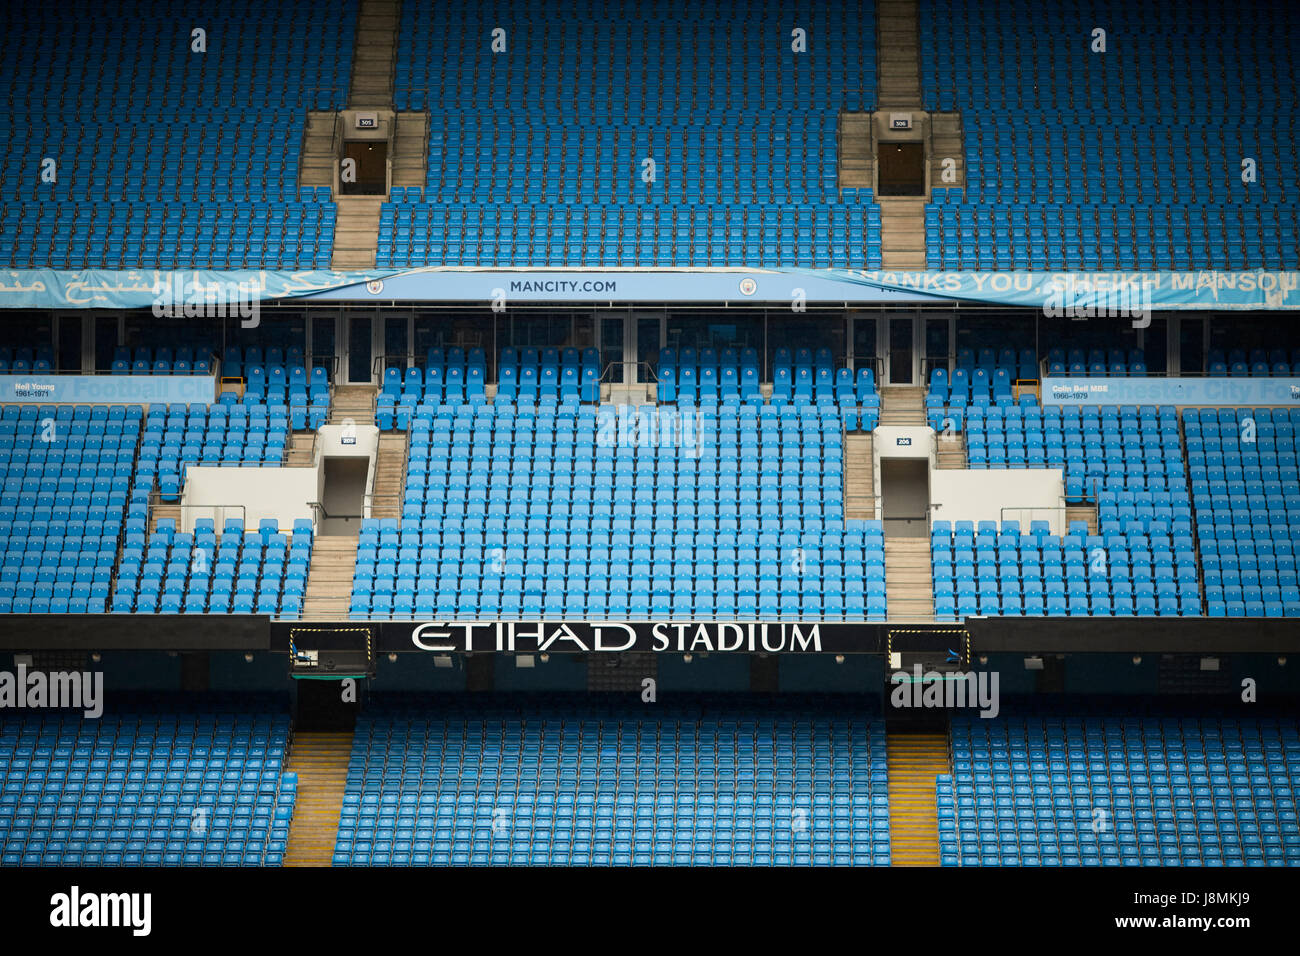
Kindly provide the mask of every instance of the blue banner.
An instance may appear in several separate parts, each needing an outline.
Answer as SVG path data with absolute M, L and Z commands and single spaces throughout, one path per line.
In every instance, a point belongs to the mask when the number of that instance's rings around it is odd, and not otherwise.
M 1267 406 L 1300 404 L 1300 378 L 1232 377 L 1182 377 L 1174 378 L 1152 377 L 1050 377 L 1042 379 L 1042 404 L 1047 405 L 1120 405 Z
M 840 281 L 861 283 L 880 289 L 919 294 L 944 301 L 965 301 L 1040 309 L 1048 317 L 1080 319 L 1097 318 L 1131 319 L 1140 328 L 1144 314 L 1154 311 L 1187 310 L 1286 310 L 1300 308 L 1300 271 L 1097 272 L 1093 273 L 1036 272 L 908 272 L 825 270 Z
M 411 270 L 385 279 L 313 294 L 315 298 L 355 302 L 360 291 L 365 299 L 451 301 L 494 303 L 564 301 L 622 303 L 710 302 L 735 306 L 748 303 L 797 307 L 804 304 L 952 303 L 962 301 L 1033 308 L 1049 317 L 1079 319 L 1119 319 L 1141 328 L 1149 324 L 1151 312 L 1184 309 L 1300 310 L 1300 272 L 1198 273 L 973 273 L 856 271 L 831 269 L 561 270 L 437 269 Z
M 1154 310 L 1300 310 L 1300 272 L 1121 272 L 1099 273 L 969 272 L 901 272 L 836 269 L 528 269 L 427 267 L 407 270 L 333 271 L 89 271 L 25 270 L 0 271 L 0 309 L 152 308 L 159 317 L 247 317 L 249 303 L 281 299 L 313 298 L 335 302 L 461 302 L 508 307 L 512 302 L 655 303 L 692 302 L 732 305 L 786 305 L 798 312 L 803 305 L 972 302 L 1037 309 L 1047 317 L 1121 319 L 1143 328 Z
M 211 375 L 105 375 L 99 376 L 77 375 L 32 375 L 0 374 L 0 403 L 71 404 L 213 403 L 216 397 L 215 378 Z
M 365 283 L 391 274 L 391 270 L 378 272 L 182 271 L 141 270 L 123 271 L 97 270 L 67 271 L 51 270 L 0 270 L 0 308 L 32 309 L 102 308 L 107 309 L 152 308 L 159 317 L 220 317 L 219 313 L 238 315 L 240 304 L 310 295 L 345 286 L 360 285 L 363 296 Z
M 576 302 L 594 304 L 717 303 L 731 305 L 779 305 L 796 309 L 805 304 L 889 303 L 921 303 L 928 296 L 847 281 L 827 270 L 747 270 L 743 269 L 649 270 L 566 270 L 438 269 L 411 270 L 382 280 L 312 295 L 317 299 L 336 301 L 369 301 L 455 301 L 507 308 L 514 303 Z

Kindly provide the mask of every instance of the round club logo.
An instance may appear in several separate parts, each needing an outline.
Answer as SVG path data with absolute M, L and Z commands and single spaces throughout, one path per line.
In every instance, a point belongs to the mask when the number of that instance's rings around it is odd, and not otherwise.
M 741 293 L 746 296 L 752 296 L 756 291 L 756 282 L 752 277 L 747 277 L 741 280 L 739 287 Z
M 369 293 L 373 295 L 377 295 L 382 292 L 384 285 L 382 280 L 377 279 L 367 282 L 366 288 Z

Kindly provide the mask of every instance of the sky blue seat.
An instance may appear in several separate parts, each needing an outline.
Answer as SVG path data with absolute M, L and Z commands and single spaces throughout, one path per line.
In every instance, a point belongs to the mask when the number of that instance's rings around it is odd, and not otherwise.
M 79 757 L 111 745 L 124 766 L 150 768 L 130 771 L 95 769 L 100 760 L 84 761 L 74 800 L 69 804 L 70 792 L 52 775 L 33 788 L 36 778 L 29 778 L 28 791 L 44 800 L 68 804 L 68 816 L 37 816 L 26 832 L 6 826 L 0 834 L 0 851 L 6 859 L 22 847 L 44 843 L 41 863 L 81 863 L 92 857 L 97 864 L 137 865 L 170 857 L 178 861 L 183 850 L 221 852 L 225 864 L 260 865 L 279 863 L 264 856 L 267 843 L 285 840 L 297 787 L 282 791 L 278 785 L 289 725 L 288 715 L 256 699 L 241 705 L 219 704 L 206 713 L 121 712 L 110 709 L 93 727 L 52 717 L 11 736 L 0 737 L 0 759 L 10 762 L 16 754 L 31 753 L 38 740 L 53 742 L 55 751 L 71 752 L 72 774 L 77 774 Z M 181 794 L 190 808 L 204 810 L 204 827 L 194 828 L 187 809 L 183 826 L 175 824 L 168 798 Z M 246 793 L 246 800 L 215 799 L 224 777 L 230 794 Z M 184 787 L 201 780 L 209 792 L 195 797 Z M 119 799 L 125 786 L 127 795 L 154 799 Z M 203 747 L 191 747 L 196 739 L 204 740 Z
M 520 775 L 528 778 L 549 765 L 557 768 L 537 792 L 503 794 L 491 798 L 513 816 L 543 812 L 554 821 L 548 841 L 493 838 L 491 828 L 472 824 L 496 778 L 477 773 L 475 752 L 446 751 L 432 739 L 425 745 L 424 728 L 446 727 L 452 735 L 473 716 L 459 709 L 439 715 L 376 709 L 363 717 L 354 746 L 364 758 L 353 761 L 344 797 L 335 857 L 338 864 L 373 864 L 382 852 L 396 858 L 428 852 L 431 864 L 473 860 L 564 866 L 584 856 L 610 863 L 633 863 L 638 854 L 714 863 L 722 853 L 761 864 L 779 861 L 763 832 L 776 830 L 797 806 L 808 815 L 806 835 L 780 850 L 785 855 L 822 853 L 825 865 L 887 861 L 888 807 L 884 776 L 883 725 L 875 721 L 824 710 L 839 746 L 825 753 L 815 752 L 812 727 L 796 724 L 788 774 L 821 771 L 820 782 L 792 801 L 774 799 L 761 764 L 722 767 L 708 757 L 682 752 L 671 733 L 662 744 L 637 747 L 637 763 L 652 788 L 618 802 L 600 797 L 598 784 L 614 781 L 618 769 L 606 760 L 580 775 L 574 756 L 620 730 L 630 740 L 644 719 L 630 712 L 606 715 L 603 727 L 586 706 L 562 712 L 571 731 L 562 737 L 544 736 L 531 727 L 532 715 L 515 714 L 498 723 L 503 739 L 520 750 Z M 455 786 L 449 801 L 400 803 L 397 794 L 381 794 L 377 783 L 413 773 L 427 758 L 436 761 L 436 775 Z M 737 711 L 725 706 L 698 727 L 705 740 L 714 741 L 738 718 L 752 722 L 760 735 L 775 727 L 784 715 L 766 708 Z M 699 765 L 699 777 L 710 789 L 697 797 L 693 786 L 654 774 L 654 766 L 684 761 Z M 724 787 L 727 795 L 716 798 L 754 824 L 746 828 L 715 812 L 714 786 Z M 718 820 L 717 834 L 701 839 L 695 820 Z M 675 706 L 665 713 L 665 730 L 675 727 L 682 709 Z M 390 727 L 419 728 L 419 735 L 395 736 Z M 634 839 L 630 826 L 644 819 L 645 832 Z M 553 706 L 537 714 L 545 721 L 559 715 Z M 573 821 L 581 817 L 593 822 L 575 828 Z
M 1239 159 L 1237 148 L 1220 139 L 1207 142 L 1188 133 L 1181 118 L 1192 115 L 1231 116 L 1222 78 L 1258 70 L 1255 55 L 1239 51 L 1210 76 L 1180 53 L 1172 54 L 1170 91 L 1157 98 L 1147 87 L 1126 91 L 1124 107 L 1144 135 L 1124 140 L 1098 118 L 1105 92 L 1089 91 L 1067 101 L 1060 93 L 1078 89 L 1077 77 L 1089 71 L 1088 51 L 1081 51 L 1048 68 L 1010 53 L 1004 43 L 1016 21 L 996 4 L 986 10 L 967 10 L 949 18 L 935 8 L 921 10 L 921 66 L 923 97 L 944 107 L 979 113 L 967 131 L 966 186 L 937 193 L 925 209 L 925 235 L 929 268 L 1069 270 L 1243 268 L 1249 263 L 1289 263 L 1296 246 L 1290 173 L 1253 193 L 1260 206 L 1245 215 L 1233 212 L 1233 202 L 1242 192 L 1204 172 Z M 1145 374 L 1142 354 L 1111 348 L 1048 355 L 1053 367 L 1079 374 Z M 1085 128 L 1114 163 L 1085 170 L 1073 145 L 1054 141 L 1028 151 L 1020 138 L 1028 130 L 1052 128 L 1064 119 Z M 1176 196 L 1133 175 L 1156 155 L 1176 155 L 1184 187 Z M 1185 23 L 1177 40 L 1194 48 L 1212 37 L 1234 36 L 1240 26 L 1218 18 Z M 1210 374 L 1250 375 L 1272 357 L 1241 353 L 1236 362 L 1210 362 Z M 1134 25 L 1154 24 L 1159 14 L 1152 6 L 1132 10 Z M 1265 72 L 1287 71 L 1289 55 L 1278 46 Z M 1015 159 L 1031 164 L 1033 176 L 1003 174 Z M 1022 110 L 1024 89 L 1039 91 L 1038 104 Z M 1290 145 L 1295 135 L 1284 122 L 1276 140 Z M 1211 89 L 1209 104 L 1192 89 Z M 1006 109 L 1018 109 L 1016 122 L 1008 121 Z M 1286 111 L 1280 102 L 1268 111 Z
M 1252 790 L 1257 786 L 1248 774 L 1221 775 L 1222 790 L 1238 794 L 1237 802 L 1228 797 L 1208 813 L 1195 813 L 1190 786 L 1151 787 L 1147 765 L 1175 774 L 1197 773 L 1192 759 L 1224 761 L 1233 745 L 1220 731 L 1217 718 L 1186 717 L 1134 717 L 1131 710 L 1101 709 L 1084 717 L 1063 714 L 1027 716 L 996 730 L 967 714 L 957 715 L 950 732 L 954 775 L 941 775 L 936 782 L 940 846 L 961 865 L 980 862 L 983 854 L 1009 855 L 1013 864 L 1034 852 L 1048 865 L 1071 865 L 1074 858 L 1089 865 L 1119 865 L 1140 860 L 1173 864 L 1203 861 L 1217 865 L 1249 855 L 1280 865 L 1300 854 L 1293 830 L 1278 829 L 1258 837 Z M 1012 769 L 1006 753 L 1031 757 L 1017 774 L 1018 785 L 1033 789 L 1034 802 L 1015 827 L 1004 824 L 1000 811 L 1012 808 L 1014 797 L 978 780 L 974 770 L 1008 773 Z M 1233 722 L 1232 734 L 1241 733 L 1259 755 L 1282 761 L 1286 746 L 1294 745 L 1296 733 L 1267 720 Z M 1080 822 L 1077 806 L 1093 804 L 1104 793 L 1109 826 L 1095 833 L 1088 818 Z

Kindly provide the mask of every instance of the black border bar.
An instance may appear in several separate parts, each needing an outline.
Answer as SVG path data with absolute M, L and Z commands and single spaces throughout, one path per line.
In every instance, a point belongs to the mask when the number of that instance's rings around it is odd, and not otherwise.
M 964 628 L 969 634 L 972 653 L 1182 653 L 1187 654 L 1300 653 L 1300 619 L 1268 618 L 998 617 L 939 623 L 897 622 L 882 623 L 661 621 L 657 622 L 501 621 L 491 620 L 446 624 L 428 621 L 281 621 L 258 615 L 14 614 L 0 616 L 0 650 L 26 652 L 43 650 L 236 651 L 289 652 L 291 630 L 355 632 L 368 627 L 374 653 L 550 653 L 689 652 L 886 654 L 892 636 L 894 650 L 926 650 Z

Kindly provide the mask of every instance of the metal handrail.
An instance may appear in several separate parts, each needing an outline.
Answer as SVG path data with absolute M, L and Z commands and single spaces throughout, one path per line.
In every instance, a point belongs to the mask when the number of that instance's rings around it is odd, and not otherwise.
M 1003 526 L 1007 520 L 1014 520 L 1019 522 L 1023 530 L 1027 530 L 1029 521 L 1044 519 L 1032 517 L 1036 513 L 1046 513 L 1050 516 L 1058 513 L 1061 521 L 1062 533 L 1068 532 L 1067 505 L 1063 504 L 1052 506 L 1018 506 L 1004 507 L 1000 509 L 999 527 Z M 1009 512 L 1013 517 L 1008 518 Z
M 932 528 L 935 512 L 942 508 L 942 503 L 929 503 L 922 514 L 908 515 L 888 515 L 884 514 L 882 496 L 876 495 L 877 499 L 881 501 L 879 508 L 880 520 L 887 529 L 890 522 L 904 522 L 908 523 L 924 521 L 927 529 Z
M 319 429 L 309 429 L 312 435 L 311 448 L 311 467 L 316 464 L 319 439 Z M 281 466 L 287 466 L 288 459 L 292 443 L 292 437 L 294 433 L 291 427 L 290 432 L 290 443 L 286 444 L 284 454 L 281 460 Z M 308 407 L 310 406 L 290 406 L 290 413 L 294 407 Z
M 342 110 L 335 113 L 333 129 L 331 136 L 331 174 L 332 178 L 331 197 L 337 197 L 341 193 L 339 177 L 340 173 L 339 157 L 343 123 Z M 354 59 L 357 51 L 354 49 Z
M 429 150 L 426 148 L 420 148 L 419 153 L 421 160 L 420 188 L 422 197 L 424 193 L 424 188 L 428 181 L 428 174 Z M 427 143 L 432 124 L 432 110 L 427 107 L 423 111 L 425 118 L 425 138 L 424 142 Z
M 960 188 L 964 196 L 968 185 L 967 168 L 967 159 L 965 151 L 965 133 L 962 112 L 956 107 L 954 98 L 954 108 L 950 111 L 956 118 L 958 129 L 959 141 L 962 146 L 962 154 L 957 158 L 960 162 L 960 176 L 961 180 Z M 952 190 L 955 186 L 951 183 L 948 188 Z
M 869 154 L 872 158 L 872 177 L 871 188 L 873 197 L 878 198 L 877 188 L 879 179 L 879 165 L 878 148 L 876 134 L 876 124 L 874 115 L 868 124 L 869 130 Z
M 116 589 L 124 552 L 126 531 L 126 521 L 123 521 L 117 537 L 115 558 L 111 571 L 109 585 L 109 599 L 110 605 Z M 133 455 L 132 466 L 133 473 L 138 467 L 140 451 L 142 446 L 145 430 L 143 420 L 137 432 L 137 439 Z M 150 495 L 147 501 L 147 509 L 151 509 L 153 503 L 152 499 L 156 489 L 156 476 L 153 485 L 150 490 Z M 146 510 L 145 527 L 147 532 L 149 510 Z
M 927 201 L 931 200 L 932 185 L 931 180 L 932 164 L 935 158 L 933 143 L 933 117 L 927 115 L 925 122 L 926 130 L 925 134 L 926 138 L 924 152 L 925 160 L 923 165 L 924 169 L 923 195 Z
M 397 509 L 400 513 L 403 497 L 399 495 L 377 494 L 368 491 L 363 497 L 363 511 L 369 513 L 373 513 L 375 504 L 381 502 L 392 502 L 398 506 Z M 332 517 L 352 517 L 349 515 L 336 515 Z M 366 517 L 369 515 L 363 515 L 360 517 Z
M 382 192 L 378 195 L 386 202 L 391 201 L 394 187 L 393 176 L 394 157 L 397 149 L 397 134 L 398 126 L 396 110 L 394 110 L 391 121 L 389 125 L 390 135 L 385 141 L 385 172 Z M 389 99 L 391 103 L 391 89 Z
M 851 358 L 852 368 L 855 374 L 855 387 L 856 385 L 856 374 L 861 368 L 869 367 L 873 372 L 877 388 L 882 384 L 883 368 L 883 359 L 878 356 L 870 356 L 860 359 L 855 355 Z
M 605 384 L 625 384 L 621 381 L 615 382 L 610 376 L 611 370 L 617 365 L 624 373 L 626 379 L 625 371 L 628 366 L 640 368 L 650 374 L 645 382 L 638 382 L 633 384 L 647 384 L 657 383 L 657 370 L 652 363 L 635 360 L 615 360 L 606 364 L 600 377 L 600 383 Z
M 305 357 L 307 361 L 305 367 L 310 375 L 312 369 L 317 366 L 318 360 L 325 360 L 329 382 L 332 388 L 338 372 L 338 358 L 336 354 L 317 354 L 313 353 Z
M 182 504 L 178 502 L 176 506 L 181 513 L 181 527 L 185 524 L 184 518 L 187 513 L 197 511 L 203 511 L 222 512 L 218 518 L 214 513 L 213 521 L 218 534 L 222 533 L 225 521 L 227 517 L 224 512 L 228 510 L 239 511 L 241 525 L 247 530 L 247 507 L 242 504 Z M 151 510 L 161 503 L 160 493 L 156 489 L 151 493 L 150 506 Z
M 320 520 L 332 518 L 362 518 L 362 515 L 331 515 L 322 503 L 317 501 L 310 501 L 305 504 L 315 513 L 319 515 L 319 519 L 314 523 L 319 524 Z
M 936 503 L 932 502 L 926 506 L 923 512 L 916 514 L 896 516 L 892 516 L 890 520 L 900 520 L 915 521 L 920 520 L 933 521 L 936 513 L 943 507 L 943 503 Z M 878 495 L 876 497 L 880 498 L 882 496 Z
M 1139 381 L 1149 378 L 1153 379 L 1176 378 L 1213 378 L 1227 380 L 1234 378 L 1241 380 L 1254 377 L 1220 375 L 1212 376 L 1205 370 L 1180 370 L 1177 374 L 1167 371 L 1147 371 L 1143 375 L 1129 376 L 1095 375 L 1088 372 L 1081 374 L 1072 374 L 1068 369 L 1064 372 L 1054 374 L 1049 371 L 1040 371 L 1040 380 L 1047 378 L 1094 378 L 1098 379 L 1120 377 Z
M 408 369 L 412 368 L 425 369 L 427 365 L 427 355 L 420 355 L 412 349 L 405 352 L 391 353 L 385 352 L 377 354 L 373 359 L 371 369 L 373 378 L 378 379 L 381 386 L 384 372 L 389 368 Z M 485 354 L 484 370 L 486 379 L 491 364 L 486 357 L 489 353 L 488 346 L 480 345 L 456 346 L 468 350 L 474 348 L 483 349 Z
M 363 513 L 339 513 L 337 514 L 329 512 L 322 502 L 310 501 L 305 504 L 310 508 L 319 516 L 317 523 L 321 520 L 330 519 L 336 519 L 347 520 L 351 519 L 360 520 L 365 520 L 368 516 Z
M 368 492 L 363 495 L 363 504 L 361 513 L 330 513 L 322 502 L 316 501 L 310 501 L 305 504 L 318 516 L 316 521 L 317 525 L 323 520 L 335 519 L 344 520 L 366 520 L 371 517 L 375 503 L 381 501 L 393 501 L 400 504 L 400 496 L 378 495 Z
M 52 368 L 39 370 L 29 369 L 24 372 L 15 372 L 11 369 L 7 374 L 15 374 L 49 376 L 67 375 L 72 376 L 112 376 L 127 377 L 149 375 L 164 375 L 168 377 L 186 377 L 201 376 L 214 377 L 214 371 L 212 367 L 205 371 L 192 369 L 186 372 L 162 372 L 156 373 L 151 369 L 145 372 L 137 372 L 131 369 L 124 373 L 108 369 L 93 368 L 89 369 L 76 369 Z
M 941 368 L 947 372 L 952 372 L 951 366 L 953 361 L 952 355 L 944 358 L 932 357 L 924 357 L 921 361 L 921 384 L 928 388 L 931 373 L 935 370 Z
M 362 495 L 363 504 L 361 513 L 330 513 L 322 502 L 316 501 L 306 502 L 307 506 L 320 515 L 322 519 L 349 519 L 366 520 L 372 516 L 375 504 L 381 502 L 393 502 L 400 505 L 403 497 L 395 495 L 377 495 L 371 492 Z
M 837 133 L 836 140 L 837 144 L 841 144 L 837 150 L 837 195 L 839 203 L 843 203 L 843 163 L 844 149 L 842 145 L 844 141 L 843 124 L 843 118 L 844 112 L 841 108 L 837 115 Z
M 202 511 L 221 511 L 222 527 L 226 518 L 225 511 L 230 510 L 237 511 L 240 515 L 241 524 L 247 529 L 247 506 L 240 504 L 180 504 L 178 506 L 183 517 L 187 512 Z M 214 526 L 218 519 L 214 517 Z
M 410 459 L 412 442 L 413 420 L 408 420 L 405 430 L 405 450 L 402 471 L 402 502 L 404 507 L 404 495 L 406 488 L 406 479 L 409 474 Z M 376 470 L 377 472 L 378 454 L 378 440 L 376 446 Z
M 863 497 L 869 497 L 873 503 L 871 507 L 873 517 L 866 519 L 851 519 L 854 520 L 881 520 L 882 510 L 882 496 L 878 493 L 873 493 L 869 496 L 860 496 Z M 845 489 L 845 503 L 847 511 L 847 498 L 848 496 L 847 489 Z M 846 517 L 845 521 L 851 520 Z
M 845 458 L 844 451 L 847 445 L 847 432 L 842 415 L 840 419 L 841 430 L 840 435 L 841 461 Z M 842 470 L 841 477 L 843 488 L 843 504 L 845 515 L 847 515 L 848 505 L 848 500 L 847 483 Z

